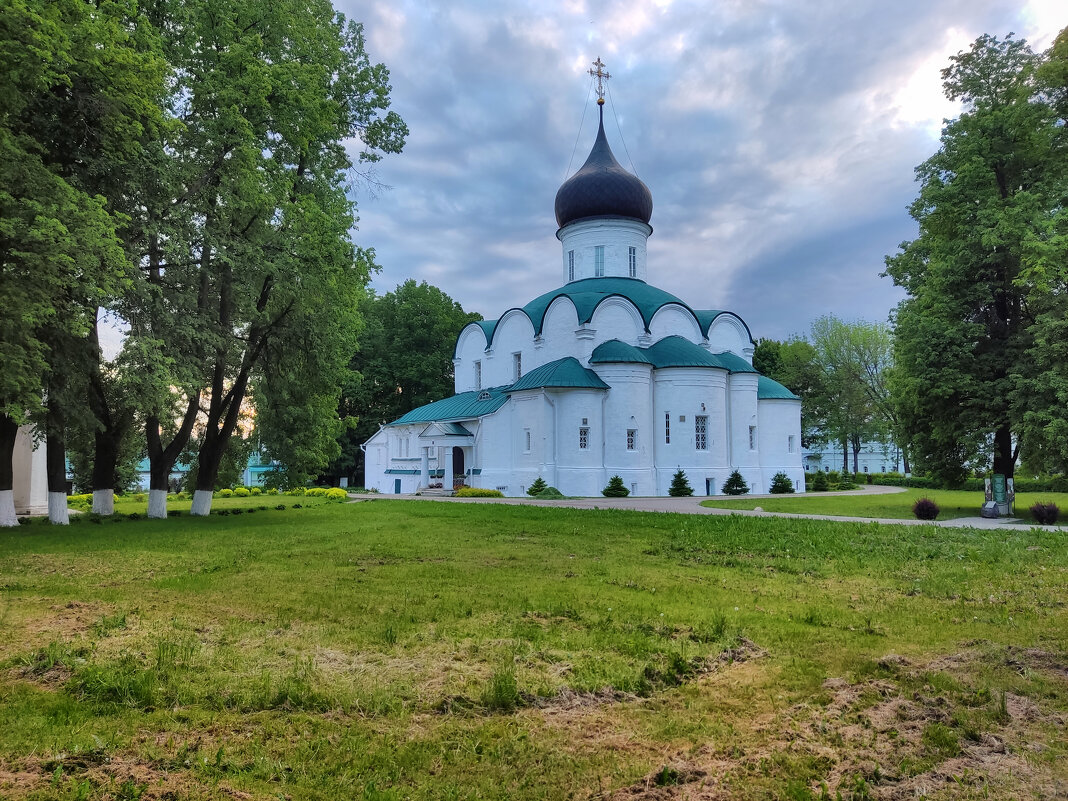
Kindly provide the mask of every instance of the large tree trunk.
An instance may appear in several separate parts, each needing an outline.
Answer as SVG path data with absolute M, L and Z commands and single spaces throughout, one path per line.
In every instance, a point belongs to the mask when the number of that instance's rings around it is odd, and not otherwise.
M 861 439 L 859 435 L 854 435 L 852 439 L 853 467 L 853 473 L 855 474 L 859 473 L 859 453 L 861 445 Z
M 94 460 L 92 473 L 93 513 L 111 515 L 114 509 L 114 494 L 119 445 L 114 431 L 106 428 L 98 431 L 95 436 Z M 108 425 L 102 419 L 101 424 Z
M 189 396 L 187 408 L 180 427 L 168 444 L 164 446 L 162 440 L 162 426 L 159 418 L 150 415 L 146 421 L 146 433 L 147 447 L 150 464 L 150 486 L 148 516 L 154 518 L 163 518 L 167 517 L 166 504 L 169 478 L 177 459 L 188 443 L 199 408 L 200 395 L 198 391 Z
M 849 472 L 848 466 L 849 446 L 848 437 L 843 436 L 841 440 L 843 462 L 842 463 L 842 472 L 843 476 Z
M 14 505 L 13 490 L 13 453 L 18 431 L 18 423 L 7 415 L 0 415 L 0 527 L 10 527 L 19 525 Z
M 49 428 L 46 437 L 46 467 L 48 491 L 48 513 L 50 523 L 54 525 L 69 525 L 69 515 L 67 501 L 66 482 L 65 440 L 63 426 L 54 415 L 50 415 Z
M 995 433 L 994 446 L 993 472 L 1002 474 L 1009 478 L 1013 478 L 1016 458 L 1013 447 L 1010 425 L 1004 424 Z
M 904 473 L 909 474 L 911 473 L 909 456 L 908 449 L 902 446 L 901 451 L 901 456 L 903 465 Z

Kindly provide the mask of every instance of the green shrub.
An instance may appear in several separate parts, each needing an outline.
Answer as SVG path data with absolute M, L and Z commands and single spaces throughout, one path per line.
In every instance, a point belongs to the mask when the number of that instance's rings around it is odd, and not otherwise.
M 857 488 L 857 484 L 848 478 L 844 478 L 838 485 L 837 489 L 843 491 L 850 490 L 854 490 Z
M 262 491 L 261 487 L 252 487 L 248 490 L 251 496 L 257 496 L 261 495 Z
M 539 476 L 528 488 L 526 492 L 530 496 L 534 497 L 537 496 L 548 487 L 547 483 Z
M 286 495 L 293 496 L 303 496 L 306 492 L 305 488 L 301 487 L 296 487 L 290 489 L 286 491 Z
M 674 497 L 688 497 L 693 495 L 693 490 L 689 483 L 685 472 L 679 467 L 673 477 L 669 490 L 669 496 Z
M 327 494 L 327 489 L 319 487 L 308 488 L 304 493 L 304 495 L 310 497 L 323 497 Z
M 142 502 L 147 502 L 147 493 L 143 492 L 139 492 L 131 495 L 130 500 L 141 503 Z
M 250 497 L 250 490 L 244 487 L 239 487 L 234 490 L 234 497 Z
M 548 486 L 537 494 L 536 498 L 546 500 L 562 499 L 566 497 L 556 487 Z
M 828 490 L 829 483 L 826 474 L 823 472 L 817 472 L 809 486 L 809 489 L 816 492 L 824 492 Z
M 486 489 L 470 487 L 463 487 L 455 492 L 455 497 L 471 497 L 500 498 L 505 496 L 501 491 L 494 489 Z
M 218 491 L 217 496 L 220 498 L 231 498 L 234 494 L 233 490 L 226 488 Z
M 629 491 L 624 484 L 623 480 L 620 476 L 616 475 L 611 477 L 607 486 L 602 491 L 602 495 L 606 497 L 625 497 L 629 495 Z
M 749 487 L 738 470 L 734 470 L 730 475 L 721 490 L 721 493 L 727 495 L 743 495 L 749 493 Z
M 339 488 L 331 488 L 324 491 L 324 497 L 329 500 L 342 501 L 347 500 L 348 494 L 345 489 Z
M 270 496 L 275 496 L 279 494 L 279 492 L 277 488 L 272 487 L 267 489 L 266 494 Z
M 791 494 L 795 492 L 793 482 L 785 472 L 778 472 L 773 477 L 770 488 L 770 493 L 775 494 Z

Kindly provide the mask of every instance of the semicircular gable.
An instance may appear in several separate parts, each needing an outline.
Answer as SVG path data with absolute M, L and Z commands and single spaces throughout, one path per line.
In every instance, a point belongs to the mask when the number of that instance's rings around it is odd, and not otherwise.
M 537 332 L 534 323 L 530 318 L 525 310 L 521 308 L 513 308 L 505 312 L 500 318 L 496 326 L 490 344 L 490 348 L 503 341 L 513 340 L 510 345 L 521 345 L 533 339 Z
M 631 344 L 636 344 L 640 335 L 646 330 L 646 324 L 639 309 L 627 297 L 614 295 L 605 298 L 596 305 L 588 320 L 597 331 L 597 339 L 618 339 Z
M 736 314 L 729 312 L 721 312 L 711 321 L 706 334 L 711 350 L 715 352 L 723 350 L 728 350 L 737 354 L 743 354 L 745 350 L 753 345 L 751 333 L 745 322 Z
M 461 357 L 462 350 L 469 346 L 471 338 L 481 339 L 482 350 L 489 347 L 491 337 L 497 321 L 475 321 L 464 326 L 458 335 L 454 348 L 454 359 Z
M 705 338 L 698 319 L 690 308 L 682 304 L 672 303 L 666 303 L 656 309 L 648 326 L 649 333 L 656 339 L 661 339 L 668 336 L 679 335 L 698 341 Z

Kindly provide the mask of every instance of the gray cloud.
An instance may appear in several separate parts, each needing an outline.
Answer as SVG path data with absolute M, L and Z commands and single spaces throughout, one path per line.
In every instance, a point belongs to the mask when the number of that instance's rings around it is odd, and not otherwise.
M 893 4 L 834 0 L 818 3 L 637 0 L 610 2 L 343 2 L 340 9 L 365 23 L 370 56 L 390 67 L 394 108 L 408 121 L 412 133 L 404 153 L 376 166 L 376 177 L 391 188 L 374 196 L 360 191 L 359 244 L 375 248 L 383 268 L 373 284 L 384 292 L 410 277 L 436 284 L 468 308 L 491 318 L 560 284 L 561 261 L 552 208 L 582 125 L 571 172 L 585 160 L 596 128 L 595 111 L 584 70 L 600 54 L 612 74 L 605 126 L 618 159 L 636 170 L 654 193 L 649 280 L 698 307 L 730 308 L 747 319 L 756 336 L 784 336 L 803 331 L 822 313 L 882 321 L 901 295 L 882 277 L 883 257 L 916 232 L 905 210 L 916 193 L 912 169 L 936 150 L 939 117 L 953 108 L 937 103 L 938 69 L 979 34 L 1017 32 L 1043 47 L 1067 21 L 1007 0 L 902 0 Z

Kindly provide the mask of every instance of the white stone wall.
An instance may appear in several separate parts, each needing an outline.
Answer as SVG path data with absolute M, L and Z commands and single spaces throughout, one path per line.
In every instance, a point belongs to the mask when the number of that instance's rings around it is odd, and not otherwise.
M 752 493 L 761 493 L 766 491 L 760 466 L 759 437 L 759 424 L 757 402 L 758 375 L 754 373 L 736 373 L 730 375 L 728 382 L 728 403 L 730 442 L 730 465 L 738 470 L 746 481 Z M 754 428 L 754 439 L 751 448 L 750 427 Z
M 709 328 L 708 335 L 708 347 L 711 353 L 731 352 L 744 358 L 752 365 L 754 347 L 744 323 L 735 314 L 726 311 L 717 316 Z
M 559 230 L 557 236 L 562 246 L 562 283 L 595 277 L 595 246 L 604 246 L 604 277 L 634 277 L 644 281 L 647 277 L 647 240 L 652 231 L 651 227 L 637 220 L 615 219 L 591 219 L 570 224 Z M 636 251 L 636 276 L 629 276 L 629 247 L 634 247 Z M 575 266 L 573 279 L 569 278 L 569 254 L 574 251 Z
M 772 477 L 779 472 L 786 472 L 798 493 L 805 490 L 800 439 L 801 407 L 800 401 L 787 399 L 762 399 L 758 404 L 760 461 L 764 491 L 769 491 Z

